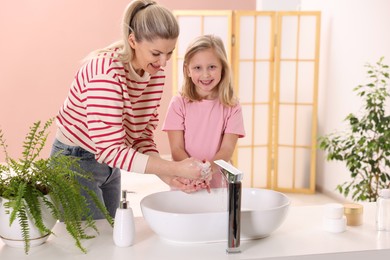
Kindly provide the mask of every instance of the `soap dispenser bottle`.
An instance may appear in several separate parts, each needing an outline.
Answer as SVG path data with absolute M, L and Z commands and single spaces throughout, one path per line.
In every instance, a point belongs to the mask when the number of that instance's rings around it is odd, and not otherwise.
M 121 247 L 127 247 L 132 245 L 134 241 L 135 237 L 135 232 L 134 217 L 133 212 L 127 200 L 127 193 L 130 193 L 126 190 L 122 190 L 122 199 L 119 208 L 117 208 L 114 221 L 113 236 L 113 240 L 116 246 Z

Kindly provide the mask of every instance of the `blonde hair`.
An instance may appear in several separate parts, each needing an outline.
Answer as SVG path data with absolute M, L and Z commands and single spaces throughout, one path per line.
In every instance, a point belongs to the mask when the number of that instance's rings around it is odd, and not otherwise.
M 128 40 L 130 34 L 133 33 L 136 41 L 141 43 L 143 40 L 152 41 L 156 39 L 177 39 L 179 35 L 179 26 L 177 21 L 173 15 L 169 10 L 153 1 L 149 0 L 134 0 L 129 3 L 125 9 L 122 20 L 122 40 L 115 42 L 104 48 L 96 50 L 90 54 L 87 58 L 93 57 L 100 53 L 113 53 L 115 49 L 119 49 L 119 54 L 118 58 L 122 61 L 126 62 L 130 62 L 134 55 L 134 51 L 130 46 Z
M 235 96 L 233 87 L 232 83 L 230 67 L 228 62 L 226 53 L 224 45 L 222 41 L 218 36 L 210 35 L 204 35 L 196 38 L 190 43 L 186 51 L 184 58 L 183 69 L 184 79 L 182 88 L 181 95 L 186 98 L 190 101 L 199 101 L 203 98 L 197 94 L 195 86 L 188 74 L 187 69 L 189 63 L 192 58 L 197 52 L 205 50 L 212 49 L 220 61 L 222 65 L 221 79 L 216 88 L 218 92 L 219 99 L 222 104 L 226 106 L 233 106 L 237 104 L 237 99 Z

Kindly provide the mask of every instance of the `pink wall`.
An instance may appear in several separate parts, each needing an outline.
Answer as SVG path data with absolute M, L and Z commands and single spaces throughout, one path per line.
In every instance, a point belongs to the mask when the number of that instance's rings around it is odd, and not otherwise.
M 129 0 L 38 0 L 20 0 L 4 2 L 0 9 L 0 106 L 0 127 L 5 133 L 9 154 L 13 157 L 19 156 L 22 150 L 21 146 L 25 135 L 32 123 L 38 120 L 45 120 L 56 115 L 59 108 L 64 100 L 73 77 L 80 64 L 80 60 L 87 54 L 94 49 L 102 47 L 120 38 L 120 24 L 122 13 Z M 194 1 L 172 0 L 160 0 L 159 3 L 173 10 L 183 10 L 187 9 L 198 10 L 214 10 L 218 9 L 229 10 L 255 10 L 256 0 L 198 0 Z M 171 69 L 169 64 L 166 69 L 168 78 L 160 112 L 161 118 L 164 117 L 171 94 Z M 159 129 L 156 133 L 156 141 L 161 154 L 166 154 L 170 152 L 166 134 Z M 48 156 L 55 129 L 53 125 L 44 154 Z M 0 162 L 4 160 L 4 155 L 0 152 Z

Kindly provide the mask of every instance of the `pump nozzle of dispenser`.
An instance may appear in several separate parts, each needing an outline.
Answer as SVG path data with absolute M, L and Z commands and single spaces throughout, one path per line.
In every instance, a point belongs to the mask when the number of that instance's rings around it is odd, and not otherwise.
M 133 193 L 126 190 L 122 190 L 122 198 L 120 202 L 120 208 L 123 209 L 127 209 L 128 207 L 129 202 L 127 200 L 127 193 Z

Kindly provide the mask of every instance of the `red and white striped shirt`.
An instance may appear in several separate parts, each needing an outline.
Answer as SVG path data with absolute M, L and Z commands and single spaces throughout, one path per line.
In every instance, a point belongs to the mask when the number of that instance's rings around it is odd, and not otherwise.
M 58 131 L 57 138 L 64 143 L 81 147 L 95 154 L 96 160 L 101 163 L 105 163 L 111 167 L 134 172 L 144 173 L 148 158 L 150 153 L 158 153 L 153 138 L 153 131 L 157 128 L 158 120 L 158 109 L 163 91 L 165 76 L 163 69 L 152 76 L 146 72 L 141 78 L 128 63 L 124 63 L 107 55 L 102 54 L 83 65 L 77 73 L 70 89 L 68 96 L 59 112 L 57 119 Z

